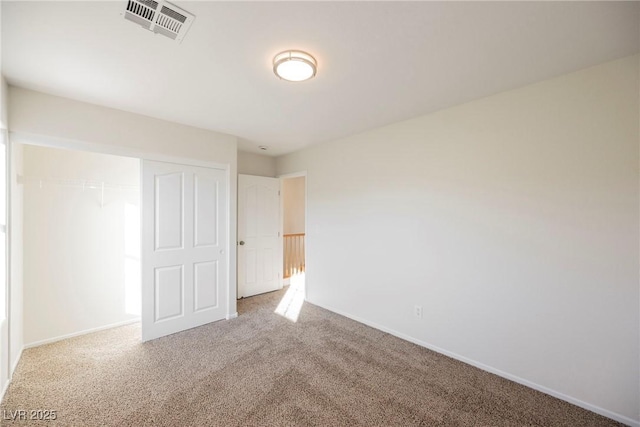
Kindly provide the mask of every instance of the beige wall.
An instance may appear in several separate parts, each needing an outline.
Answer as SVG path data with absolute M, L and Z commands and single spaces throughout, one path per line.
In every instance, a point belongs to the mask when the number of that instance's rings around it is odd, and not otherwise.
M 284 234 L 288 234 L 305 233 L 305 177 L 295 177 L 282 180 L 283 215 L 283 230 Z
M 221 164 L 227 166 L 229 173 L 229 243 L 228 250 L 230 261 L 229 270 L 230 284 L 228 305 L 230 316 L 236 312 L 236 207 L 237 181 L 237 137 L 187 126 L 113 109 L 98 106 L 15 87 L 10 87 L 9 107 L 11 112 L 9 122 L 13 140 L 31 143 L 59 146 L 118 155 L 133 155 L 143 158 L 156 158 L 160 156 Z
M 276 177 L 276 158 L 272 157 L 248 152 L 238 151 L 238 173 L 243 174 L 268 177 Z
M 337 311 L 630 424 L 640 422 L 639 359 L 639 131 L 639 59 L 636 55 L 413 119 L 307 149 L 278 159 L 278 174 L 307 170 L 307 297 L 310 302 Z M 412 314 L 416 305 L 423 306 L 423 319 Z
M 139 150 L 141 154 L 152 153 L 229 164 L 233 166 L 235 176 L 237 161 L 237 139 L 233 136 L 165 121 L 109 108 L 98 106 L 15 87 L 10 87 L 10 128 L 12 132 L 33 134 L 103 145 L 112 148 L 121 148 Z
M 24 149 L 24 265 L 37 266 L 24 271 L 24 339 L 27 346 L 57 339 L 69 335 L 122 323 L 140 317 L 140 250 L 139 243 L 140 159 L 26 145 Z M 82 188 L 81 181 L 105 182 L 104 200 L 100 188 Z M 66 185 L 61 179 L 79 186 Z

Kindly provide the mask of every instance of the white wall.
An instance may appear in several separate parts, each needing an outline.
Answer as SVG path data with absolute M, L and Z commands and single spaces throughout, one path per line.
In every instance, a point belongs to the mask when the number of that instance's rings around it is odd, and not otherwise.
M 305 233 L 305 176 L 289 178 L 282 180 L 283 215 L 283 230 L 284 234 L 288 234 Z
M 307 170 L 307 300 L 392 331 L 568 399 L 629 423 L 639 421 L 639 148 L 639 56 L 634 56 L 605 64 L 308 149 L 278 159 L 278 174 Z M 423 306 L 423 319 L 413 318 L 414 304 Z
M 248 152 L 238 151 L 238 173 L 243 174 L 259 176 L 272 177 L 276 177 L 276 158 L 272 157 Z
M 24 151 L 24 263 L 35 267 L 24 271 L 24 339 L 27 346 L 90 330 L 123 323 L 140 317 L 140 219 L 139 203 L 140 159 L 26 145 Z M 61 178 L 70 182 L 90 181 L 106 183 L 103 201 L 101 188 L 86 188 L 63 185 Z
M 229 216 L 229 243 L 228 250 L 230 261 L 229 275 L 230 283 L 228 304 L 230 315 L 236 313 L 236 205 L 237 183 L 237 137 L 169 122 L 135 114 L 14 87 L 10 87 L 9 107 L 10 111 L 9 124 L 14 140 L 86 149 L 109 154 L 130 155 L 134 152 L 141 157 L 169 156 L 228 165 L 229 178 L 230 209 Z

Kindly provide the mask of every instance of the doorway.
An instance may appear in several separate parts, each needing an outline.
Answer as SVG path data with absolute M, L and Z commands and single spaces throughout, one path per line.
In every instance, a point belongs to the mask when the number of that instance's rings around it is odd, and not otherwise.
M 141 305 L 140 296 L 140 216 L 139 159 L 31 145 L 23 145 L 23 173 L 17 177 L 23 193 L 24 264 L 32 267 L 24 269 L 24 339 L 27 348 L 98 330 L 139 321 Z
M 306 173 L 301 173 L 281 177 L 282 199 L 283 259 L 282 267 L 284 286 L 288 286 L 287 292 L 277 308 L 276 313 L 296 322 L 306 296 L 306 233 Z
M 304 276 L 306 268 L 305 250 L 306 236 L 306 216 L 305 212 L 306 208 L 306 176 L 295 176 L 282 178 L 283 246 L 283 275 L 286 285 L 291 283 L 291 281 L 304 280 Z

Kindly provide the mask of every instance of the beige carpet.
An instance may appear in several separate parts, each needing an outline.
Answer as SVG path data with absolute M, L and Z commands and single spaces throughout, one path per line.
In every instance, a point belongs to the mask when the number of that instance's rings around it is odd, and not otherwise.
M 296 324 L 273 313 L 284 292 L 276 292 L 240 301 L 238 319 L 218 322 L 141 345 L 139 325 L 127 326 L 26 350 L 2 405 L 4 417 L 18 409 L 57 410 L 57 419 L 41 425 L 110 426 L 314 426 L 418 426 L 605 426 L 618 424 L 595 414 L 404 341 L 306 303 Z M 3 421 L 3 425 L 37 425 L 36 421 Z

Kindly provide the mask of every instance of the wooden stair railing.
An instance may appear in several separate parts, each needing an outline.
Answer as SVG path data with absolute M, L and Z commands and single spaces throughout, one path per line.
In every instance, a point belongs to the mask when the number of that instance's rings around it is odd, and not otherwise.
M 284 255 L 283 259 L 284 269 L 284 277 L 285 279 L 305 271 L 305 233 L 295 233 L 293 234 L 284 234 L 284 239 L 283 249 Z

